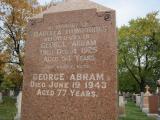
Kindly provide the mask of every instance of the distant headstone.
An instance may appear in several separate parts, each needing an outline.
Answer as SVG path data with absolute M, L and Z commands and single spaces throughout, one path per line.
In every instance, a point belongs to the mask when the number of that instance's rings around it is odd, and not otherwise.
M 151 96 L 149 98 L 149 113 L 152 114 L 158 114 L 158 107 L 159 103 L 158 105 L 159 100 L 158 102 L 159 97 L 155 95 Z
M 149 113 L 149 96 L 151 96 L 151 93 L 149 91 L 150 88 L 147 84 L 145 88 L 146 88 L 146 91 L 144 95 L 143 102 L 143 107 L 142 111 L 146 113 Z
M 22 103 L 22 120 L 116 120 L 118 117 L 117 94 L 118 96 L 117 87 L 117 62 L 116 58 L 117 54 L 116 29 L 115 20 L 115 11 L 90 1 L 86 0 L 68 0 L 54 6 L 34 17 L 30 21 L 28 25 L 28 39 L 26 42 L 26 48 L 24 72 L 23 92 Z
M 159 120 L 160 120 L 160 80 L 157 80 L 157 95 L 159 96 L 158 99 L 158 116 Z
M 17 113 L 14 119 L 15 120 L 24 120 L 22 119 L 21 118 L 21 111 L 22 97 L 22 92 L 20 91 L 17 97 L 16 107 L 17 109 Z
M 151 96 L 151 93 L 149 91 L 150 88 L 147 84 L 146 87 L 145 86 L 146 90 L 146 91 L 144 95 L 145 96 Z
M 127 98 L 129 98 L 129 94 L 127 92 L 127 95 L 124 91 L 122 94 L 126 105 L 127 103 Z M 119 94 L 119 96 L 120 96 L 120 95 Z
M 140 106 L 141 102 L 141 96 L 140 95 L 136 95 L 136 105 L 139 106 Z
M 119 116 L 121 117 L 125 116 L 125 101 L 123 96 L 119 96 Z
M 14 91 L 12 90 L 9 91 L 9 96 L 12 97 L 14 96 Z
M 0 93 L 0 103 L 4 102 L 3 101 L 3 96 L 1 92 Z
M 144 92 L 141 92 L 141 96 L 140 94 L 141 100 L 140 105 L 141 111 L 143 107 L 143 103 L 144 99 L 143 101 L 144 97 Z
M 133 100 L 136 104 L 136 94 L 134 92 L 132 95 L 132 102 Z

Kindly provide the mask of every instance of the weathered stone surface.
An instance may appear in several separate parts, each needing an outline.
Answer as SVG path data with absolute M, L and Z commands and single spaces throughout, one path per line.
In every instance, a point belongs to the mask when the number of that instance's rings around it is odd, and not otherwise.
M 117 72 L 116 74 L 117 63 L 116 59 L 117 51 L 115 17 L 115 11 L 104 7 L 89 1 L 80 1 L 70 0 L 72 1 L 61 3 L 50 8 L 50 9 L 35 17 L 30 22 L 28 28 L 28 39 L 26 45 L 25 65 L 22 104 L 22 120 L 117 120 Z
M 96 11 L 101 11 L 99 12 L 105 11 L 103 12 L 109 11 L 113 11 L 109 8 L 107 8 L 103 6 L 88 0 L 66 0 L 66 2 L 61 3 L 55 6 L 53 6 L 47 10 L 35 16 L 34 18 L 43 18 L 44 13 L 45 14 L 56 13 L 68 11 L 82 10 L 91 9 L 96 9 Z

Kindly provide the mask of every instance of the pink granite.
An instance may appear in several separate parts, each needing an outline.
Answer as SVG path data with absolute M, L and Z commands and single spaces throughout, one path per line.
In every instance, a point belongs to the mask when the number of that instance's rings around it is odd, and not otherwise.
M 117 120 L 117 100 L 117 49 L 115 17 L 115 11 L 90 1 L 81 0 L 83 1 L 70 0 L 72 1 L 61 3 L 50 8 L 39 15 L 32 18 L 28 25 L 28 39 L 26 42 L 26 48 L 24 72 L 23 92 L 22 101 L 22 116 L 21 120 Z

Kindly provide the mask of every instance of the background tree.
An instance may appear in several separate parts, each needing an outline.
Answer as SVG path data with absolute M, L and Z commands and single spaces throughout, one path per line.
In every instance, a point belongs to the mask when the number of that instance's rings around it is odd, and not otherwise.
M 119 29 L 119 70 L 120 84 L 125 84 L 129 82 L 127 78 L 125 81 L 121 77 L 126 75 L 124 74 L 130 73 L 129 75 L 133 78 L 129 78 L 129 79 L 133 79 L 139 87 L 139 91 L 144 91 L 145 85 L 148 84 L 152 86 L 156 85 L 156 81 L 160 76 L 159 72 L 160 66 L 160 20 L 156 17 L 158 16 L 158 12 L 154 12 L 147 15 L 146 17 L 142 18 L 138 18 L 135 20 L 131 20 L 127 26 L 124 26 Z
M 7 81 L 10 79 L 15 79 L 16 82 L 16 77 L 14 78 L 15 71 L 21 76 L 23 75 L 23 66 L 24 50 L 24 46 L 26 38 L 26 29 L 27 23 L 30 17 L 31 17 L 35 14 L 37 14 L 41 9 L 41 5 L 40 7 L 37 1 L 38 0 L 1 0 L 0 3 L 0 54 L 1 56 L 0 61 L 0 65 L 4 64 L 6 68 L 5 71 L 10 77 L 4 77 L 8 80 Z M 8 69 L 10 68 L 14 68 L 14 72 L 13 73 L 13 69 Z M 13 78 L 11 78 L 11 75 L 13 75 Z M 5 57 L 3 56 L 2 58 L 2 55 L 5 55 Z M 20 81 L 22 81 L 22 76 L 21 79 Z
M 8 69 L 10 70 L 8 73 L 4 74 L 4 80 L 1 85 L 1 89 L 6 90 L 13 90 L 18 92 L 21 87 L 23 78 L 23 74 L 22 74 L 18 71 L 16 67 L 10 66 L 8 67 L 12 67 Z
M 0 10 L 0 14 L 1 12 L 0 19 L 1 27 L 0 25 L 1 38 L 0 36 L 1 44 L 1 50 L 2 48 L 4 52 L 5 50 L 7 55 L 8 53 L 9 58 L 8 61 L 2 61 L 5 63 L 11 63 L 16 65 L 20 68 L 18 69 L 23 72 L 23 65 L 24 47 L 24 42 L 26 39 L 26 26 L 28 21 L 30 17 L 37 13 L 40 9 L 36 0 L 1 0 L 0 5 L 1 3 Z
M 4 67 L 6 65 L 2 64 L 2 62 L 3 60 L 7 58 L 6 57 L 5 54 L 0 53 L 0 92 L 2 90 L 1 86 L 4 80 L 4 74 L 5 76 Z

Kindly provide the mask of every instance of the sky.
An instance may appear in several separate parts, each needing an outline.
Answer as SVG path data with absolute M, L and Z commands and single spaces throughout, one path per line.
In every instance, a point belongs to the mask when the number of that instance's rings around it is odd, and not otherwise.
M 160 12 L 160 0 L 90 0 L 98 3 L 99 3 L 105 6 L 116 10 L 117 18 L 117 26 L 119 27 L 123 25 L 127 25 L 128 23 L 131 19 L 135 19 L 139 17 L 143 17 L 147 14 L 151 12 L 158 11 Z M 52 0 L 38 0 L 42 5 L 51 1 Z M 160 19 L 160 14 L 159 17 Z

